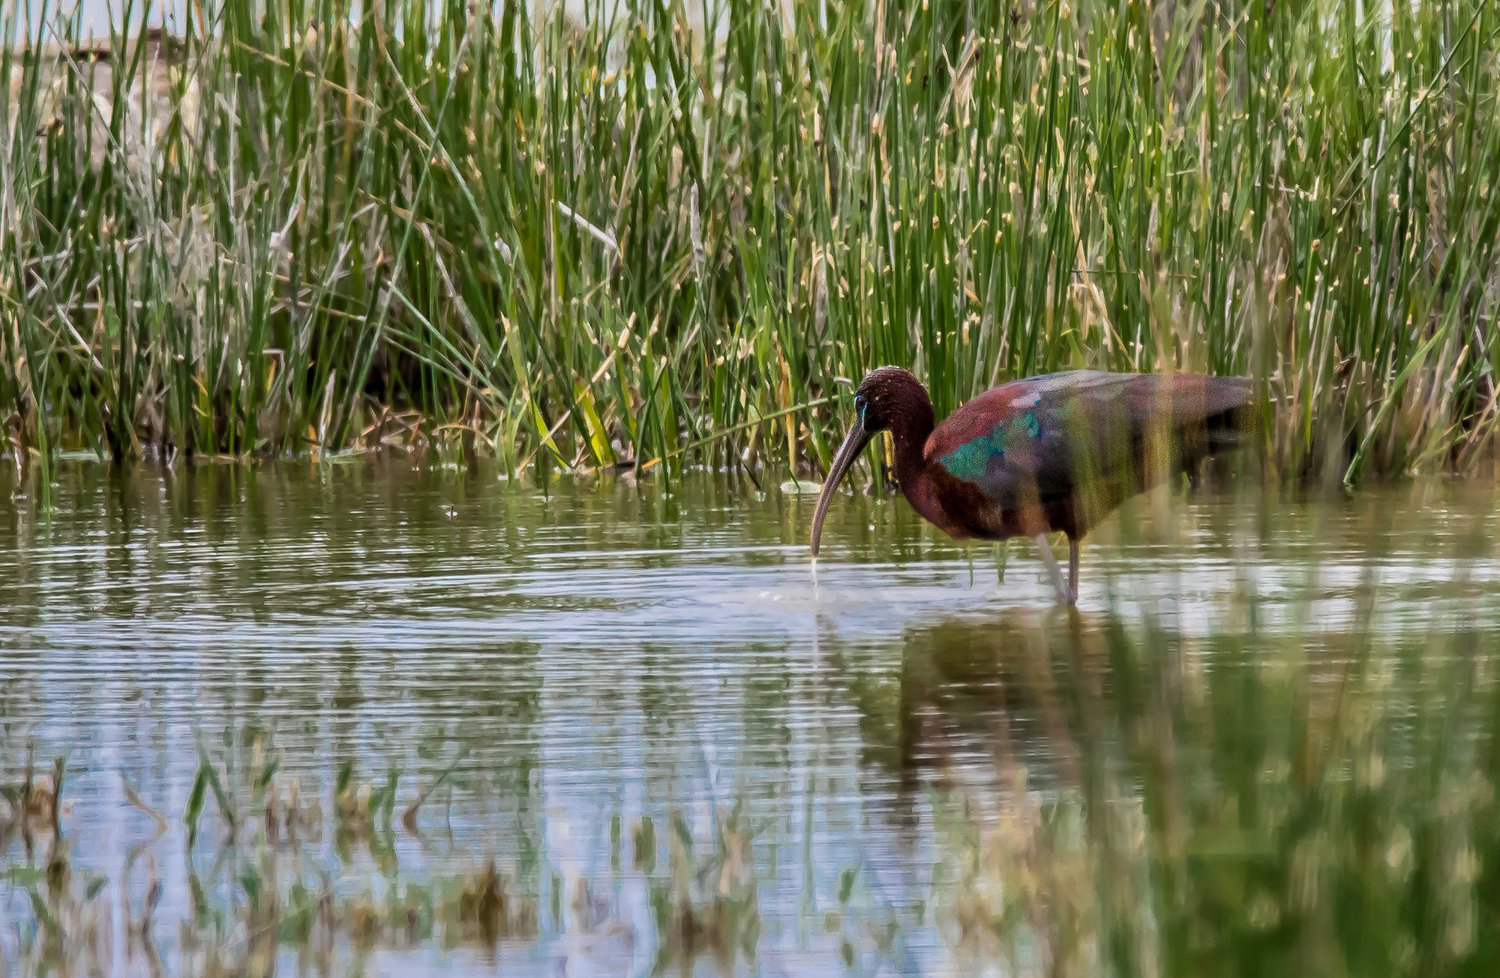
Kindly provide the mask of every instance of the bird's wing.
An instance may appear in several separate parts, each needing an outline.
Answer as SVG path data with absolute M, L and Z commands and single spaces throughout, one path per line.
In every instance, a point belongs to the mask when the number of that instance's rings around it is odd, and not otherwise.
M 926 459 L 942 468 L 951 478 L 968 483 L 1001 508 L 1066 495 L 1091 478 L 1109 478 L 1138 461 L 1143 442 L 1154 436 L 1169 437 L 1182 429 L 1244 408 L 1252 396 L 1249 380 L 1185 374 L 1160 375 L 1086 371 L 1071 371 L 1016 381 L 991 390 L 960 407 L 933 432 L 924 449 Z

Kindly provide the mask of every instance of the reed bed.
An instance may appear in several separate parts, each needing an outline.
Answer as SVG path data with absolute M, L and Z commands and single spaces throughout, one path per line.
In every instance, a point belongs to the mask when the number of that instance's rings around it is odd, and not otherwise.
M 126 12 L 129 32 L 95 44 L 50 15 L 51 34 L 9 6 L 0 27 L 0 213 L 0 414 L 17 457 L 84 449 L 113 457 L 314 455 L 387 446 L 497 455 L 509 470 L 698 464 L 816 475 L 828 458 L 849 382 L 879 363 L 907 364 L 928 380 L 940 413 L 999 380 L 1065 367 L 1253 373 L 1266 391 L 1265 458 L 1275 477 L 1340 479 L 1491 468 L 1495 464 L 1500 143 L 1500 8 L 1486 0 L 1195 2 L 880 3 L 597 0 L 555 8 L 433 0 L 357 6 L 344 0 L 270 0 L 225 6 L 207 22 L 196 4 L 173 36 L 140 33 L 144 6 Z
M 1500 717 L 1493 634 L 1457 626 L 1429 636 L 1383 637 L 1375 632 L 1271 637 L 1262 633 L 1251 601 L 1245 630 L 1195 642 L 1152 625 L 1111 627 L 1090 636 L 1075 627 L 970 639 L 974 649 L 924 648 L 945 660 L 991 661 L 1056 758 L 1049 772 L 1022 757 L 1033 744 L 1003 735 L 993 742 L 996 780 L 1007 800 L 997 808 L 976 798 L 949 798 L 941 884 L 933 889 L 938 918 L 964 974 L 1131 975 L 1264 975 L 1310 971 L 1351 976 L 1478 975 L 1500 968 L 1500 834 L 1494 829 Z M 1374 587 L 1363 601 L 1368 621 L 1379 622 Z M 919 658 L 917 686 L 941 668 Z M 982 659 L 977 649 L 1003 652 L 1010 661 Z

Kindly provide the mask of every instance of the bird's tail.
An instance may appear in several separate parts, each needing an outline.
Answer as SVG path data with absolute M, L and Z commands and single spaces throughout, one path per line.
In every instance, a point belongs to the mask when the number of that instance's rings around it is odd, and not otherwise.
M 1241 446 L 1250 441 L 1260 416 L 1254 382 L 1250 377 L 1205 377 L 1203 390 L 1204 424 L 1207 433 L 1208 449 L 1211 453 Z

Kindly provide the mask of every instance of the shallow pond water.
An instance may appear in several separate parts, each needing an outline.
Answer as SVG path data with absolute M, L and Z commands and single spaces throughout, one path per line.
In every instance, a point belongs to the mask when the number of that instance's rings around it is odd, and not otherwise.
M 1157 493 L 1131 504 L 1087 542 L 1079 612 L 1054 610 L 1030 544 L 963 549 L 921 525 L 900 499 L 846 495 L 834 505 L 816 568 L 805 550 L 813 498 L 691 472 L 677 480 L 565 479 L 542 486 L 502 480 L 494 472 L 357 462 L 113 471 L 93 463 L 64 463 L 44 488 L 35 474 L 0 473 L 0 782 L 11 786 L 65 758 L 59 823 L 74 873 L 98 880 L 107 967 L 117 975 L 199 971 L 177 923 L 217 900 L 236 906 L 245 865 L 270 866 L 345 900 L 470 873 L 492 860 L 536 919 L 493 941 L 335 942 L 319 964 L 297 940 L 273 941 L 276 971 L 364 969 L 371 973 L 643 974 L 661 966 L 673 938 L 660 925 L 667 876 L 711 897 L 735 860 L 753 882 L 754 926 L 733 936 L 748 952 L 677 961 L 684 971 L 783 974 L 962 974 L 936 911 L 945 884 L 944 795 L 958 787 L 1003 809 L 994 760 L 997 738 L 1027 767 L 1030 796 L 1068 790 L 1054 730 L 1014 670 L 1040 635 L 1096 636 L 1149 623 L 1193 654 L 1199 641 L 1245 630 L 1251 595 L 1258 630 L 1336 649 L 1339 637 L 1368 627 L 1373 606 L 1384 634 L 1494 625 L 1500 569 L 1494 489 L 1437 485 L 1310 501 Z M 186 818 L 205 763 L 236 802 L 263 804 L 256 787 L 298 792 L 313 813 L 306 837 L 266 858 L 241 812 L 237 834 L 209 797 L 199 829 Z M 1 835 L 0 965 L 21 961 L 37 930 L 17 868 L 37 864 L 31 840 Z M 397 774 L 393 826 L 352 843 L 337 823 L 339 773 L 367 795 Z M 150 900 L 149 953 L 129 933 Z M 700 863 L 673 868 L 677 836 Z M 256 939 L 226 927 L 228 946 Z

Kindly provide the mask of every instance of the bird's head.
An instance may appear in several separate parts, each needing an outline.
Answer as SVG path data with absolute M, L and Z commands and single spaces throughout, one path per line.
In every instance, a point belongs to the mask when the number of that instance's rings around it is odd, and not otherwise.
M 891 428 L 899 416 L 916 403 L 926 403 L 928 399 L 925 388 L 911 372 L 901 368 L 888 366 L 877 369 L 867 375 L 856 390 L 854 406 L 859 425 L 866 433 L 871 435 Z
M 814 558 L 818 553 L 822 524 L 832 498 L 854 461 L 875 434 L 893 427 L 905 411 L 918 404 L 925 405 L 930 416 L 930 404 L 925 388 L 913 374 L 903 368 L 887 366 L 874 370 L 863 379 L 856 391 L 854 400 L 855 420 L 833 459 L 814 512 L 811 536 L 811 551 Z

